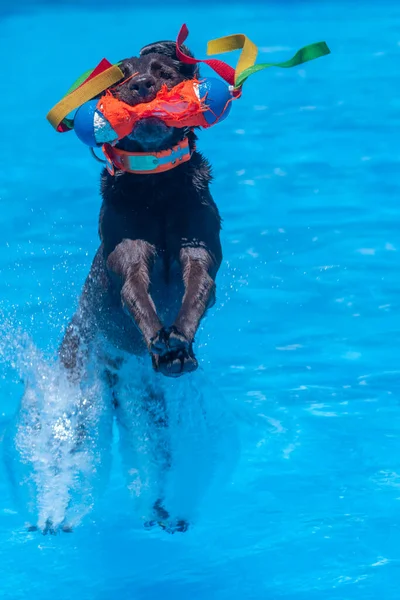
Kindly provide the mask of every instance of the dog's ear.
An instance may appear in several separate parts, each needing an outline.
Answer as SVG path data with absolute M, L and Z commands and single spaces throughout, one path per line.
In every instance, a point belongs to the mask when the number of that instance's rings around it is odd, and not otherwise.
M 177 57 L 176 52 L 176 43 L 172 41 L 160 41 L 148 45 L 142 48 L 140 52 L 140 56 L 144 56 L 148 54 L 155 53 L 166 56 L 173 60 L 175 66 L 182 75 L 187 79 L 191 79 L 199 76 L 199 70 L 196 64 L 192 65 L 181 62 Z M 187 47 L 183 45 L 182 48 L 183 53 L 193 58 L 193 55 Z

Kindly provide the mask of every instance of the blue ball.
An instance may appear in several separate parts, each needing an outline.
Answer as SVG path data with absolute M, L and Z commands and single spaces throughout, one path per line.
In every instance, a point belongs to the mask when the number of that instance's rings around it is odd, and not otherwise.
M 232 95 L 228 85 L 220 79 L 212 77 L 203 79 L 199 84 L 199 89 L 200 99 L 207 95 L 205 103 L 211 110 L 203 112 L 204 117 L 208 124 L 212 125 L 225 119 L 230 114 Z
M 95 136 L 94 123 L 94 116 L 98 101 L 96 100 L 91 100 L 82 105 L 75 113 L 74 122 L 74 130 L 78 138 L 85 144 L 91 147 L 97 147 L 101 145 L 97 143 Z

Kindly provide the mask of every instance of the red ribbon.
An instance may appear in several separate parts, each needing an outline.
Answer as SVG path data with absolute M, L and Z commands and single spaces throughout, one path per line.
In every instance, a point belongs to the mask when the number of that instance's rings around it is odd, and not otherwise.
M 176 41 L 176 54 L 178 59 L 182 62 L 188 64 L 192 64 L 203 63 L 208 65 L 230 85 L 234 86 L 235 82 L 235 69 L 223 61 L 216 59 L 199 60 L 185 55 L 180 48 L 187 38 L 189 33 L 187 26 L 184 24 L 181 28 Z

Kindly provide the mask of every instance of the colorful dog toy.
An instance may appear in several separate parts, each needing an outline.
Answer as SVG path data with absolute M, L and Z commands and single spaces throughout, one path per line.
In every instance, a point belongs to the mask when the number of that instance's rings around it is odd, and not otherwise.
M 81 141 L 91 147 L 100 146 L 106 143 L 113 144 L 131 133 L 135 124 L 142 119 L 152 117 L 157 117 L 170 127 L 200 127 L 207 128 L 226 118 L 230 112 L 232 96 L 228 86 L 219 79 L 211 77 L 201 81 L 193 80 L 184 81 L 170 90 L 164 85 L 153 101 L 146 103 L 142 103 L 133 107 L 117 99 L 109 91 L 99 100 L 92 100 L 84 104 L 77 110 L 74 120 L 74 131 Z
M 101 146 L 107 158 L 106 146 L 113 146 L 120 140 L 131 133 L 136 123 L 143 118 L 156 117 L 170 127 L 200 127 L 207 128 L 225 119 L 230 111 L 232 101 L 241 96 L 243 83 L 252 74 L 270 67 L 289 68 L 331 53 L 325 42 L 314 43 L 301 49 L 288 62 L 255 64 L 258 49 L 244 34 L 237 34 L 208 42 L 207 54 L 218 54 L 241 49 L 241 53 L 236 69 L 218 59 L 199 60 L 185 55 L 180 48 L 189 34 L 187 27 L 183 24 L 176 42 L 176 53 L 179 60 L 188 64 L 204 63 L 211 67 L 223 80 L 211 77 L 199 80 L 195 79 L 182 82 L 169 91 L 165 85 L 153 101 L 139 104 L 133 107 L 115 98 L 109 88 L 125 78 L 118 65 L 113 65 L 105 59 L 94 69 L 81 76 L 70 89 L 62 100 L 48 113 L 47 118 L 57 131 L 62 132 L 73 130 L 81 141 L 91 147 Z M 92 98 L 103 94 L 97 101 Z M 73 118 L 69 117 L 76 110 Z

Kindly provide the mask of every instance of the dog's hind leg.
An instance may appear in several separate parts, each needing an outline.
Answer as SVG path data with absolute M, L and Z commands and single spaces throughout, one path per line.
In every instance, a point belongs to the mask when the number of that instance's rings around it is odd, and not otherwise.
M 25 381 L 25 391 L 17 414 L 9 431 L 7 452 L 10 477 L 14 483 L 13 488 L 16 493 L 16 500 L 33 528 L 39 529 L 44 533 L 55 533 L 61 530 L 69 530 L 78 524 L 84 515 L 90 511 L 95 501 L 104 489 L 107 482 L 110 468 L 113 414 L 110 386 L 103 376 L 104 367 L 99 352 L 89 340 L 82 304 L 66 333 L 60 351 L 60 361 L 49 365 L 44 358 L 37 361 L 37 367 L 31 371 Z
M 147 528 L 157 525 L 170 532 L 187 530 L 187 524 L 182 520 L 170 518 L 165 496 L 167 482 L 173 459 L 171 445 L 168 410 L 163 388 L 143 364 L 141 359 L 137 359 L 139 374 L 135 377 L 129 377 L 129 381 L 124 383 L 121 379 L 117 394 L 118 399 L 116 413 L 124 475 L 135 505 L 136 510 Z
M 32 527 L 36 527 L 44 533 L 55 533 L 59 531 L 73 529 L 92 508 L 95 502 L 106 486 L 110 469 L 113 413 L 107 386 L 94 372 L 92 378 L 87 378 L 82 386 L 75 385 L 58 366 L 43 363 L 38 373 L 27 382 L 19 410 L 9 431 L 7 447 L 7 461 L 18 505 Z
M 79 302 L 78 308 L 67 327 L 59 351 L 59 358 L 67 373 L 70 380 L 76 383 L 80 382 L 87 369 L 90 354 L 91 344 L 95 339 L 98 332 L 97 319 L 104 311 L 103 301 L 108 289 L 108 283 L 103 260 L 103 250 L 100 246 L 93 261 L 90 272 L 86 279 Z

